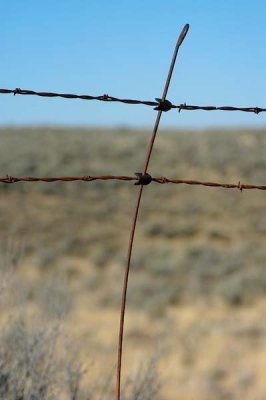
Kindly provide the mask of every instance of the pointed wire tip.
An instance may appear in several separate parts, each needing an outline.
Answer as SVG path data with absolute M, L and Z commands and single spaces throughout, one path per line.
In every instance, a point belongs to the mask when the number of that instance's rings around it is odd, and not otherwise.
M 186 36 L 190 26 L 188 25 L 190 24 L 186 24 L 183 28 L 179 36 L 178 41 L 178 46 L 182 46 L 181 45 L 184 40 Z

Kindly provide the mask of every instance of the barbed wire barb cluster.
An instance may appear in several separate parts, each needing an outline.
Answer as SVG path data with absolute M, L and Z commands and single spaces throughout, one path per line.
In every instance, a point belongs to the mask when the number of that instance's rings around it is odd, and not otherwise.
M 168 100 L 166 100 L 167 104 L 166 108 L 157 97 L 155 100 L 157 101 L 151 101 L 131 99 L 123 99 L 111 96 L 105 94 L 97 96 L 87 95 L 82 95 L 65 93 L 61 93 L 42 91 L 36 91 L 25 89 L 16 88 L 14 89 L 6 89 L 0 88 L 0 94 L 27 95 L 32 95 L 41 97 L 52 98 L 58 97 L 68 99 L 93 100 L 108 102 L 118 102 L 131 105 L 144 105 L 154 107 L 155 110 L 168 111 L 172 109 L 178 109 L 179 113 L 181 110 L 194 111 L 198 110 L 205 111 L 239 111 L 253 113 L 258 114 L 262 112 L 266 112 L 266 108 L 256 107 L 247 107 L 225 106 L 206 106 L 190 105 L 185 103 L 185 102 L 178 105 L 173 104 Z

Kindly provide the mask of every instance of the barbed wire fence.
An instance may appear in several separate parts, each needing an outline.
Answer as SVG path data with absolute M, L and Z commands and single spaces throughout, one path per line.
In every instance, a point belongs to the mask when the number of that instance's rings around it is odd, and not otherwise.
M 194 111 L 198 110 L 205 111 L 239 111 L 253 113 L 258 114 L 262 112 L 266 112 L 266 108 L 254 107 L 245 107 L 223 106 L 207 106 L 189 105 L 185 103 L 182 103 L 178 105 L 172 104 L 168 99 L 163 102 L 159 98 L 155 98 L 156 102 L 152 101 L 139 100 L 133 99 L 122 99 L 111 96 L 105 94 L 97 96 L 72 94 L 49 92 L 43 92 L 17 88 L 13 89 L 6 89 L 0 88 L 0 94 L 26 95 L 30 95 L 49 98 L 60 97 L 58 98 L 72 99 L 91 100 L 95 100 L 107 102 L 118 102 L 130 105 L 144 105 L 154 107 L 154 110 L 168 111 L 172 109 L 177 109 L 180 113 L 181 110 Z
M 147 149 L 142 172 L 136 172 L 134 176 L 118 176 L 112 175 L 90 176 L 91 175 L 79 176 L 43 177 L 15 177 L 10 175 L 0 178 L 0 182 L 6 184 L 12 184 L 20 182 L 44 182 L 48 183 L 61 181 L 62 182 L 79 181 L 90 182 L 98 180 L 109 181 L 107 180 L 131 181 L 140 186 L 132 219 L 132 224 L 130 232 L 124 276 L 122 292 L 118 341 L 117 354 L 116 400 L 121 400 L 121 380 L 125 313 L 126 309 L 127 292 L 133 245 L 135 232 L 143 189 L 143 188 L 151 183 L 166 184 L 175 184 L 198 185 L 206 187 L 232 189 L 237 189 L 241 191 L 253 189 L 262 190 L 266 190 L 266 185 L 261 185 L 242 183 L 224 183 L 162 177 L 153 177 L 147 172 L 162 113 L 176 108 L 179 112 L 184 110 L 189 111 L 194 111 L 198 110 L 207 111 L 240 111 L 258 114 L 266 111 L 266 108 L 255 107 L 215 106 L 206 106 L 190 105 L 183 103 L 177 105 L 173 104 L 166 98 L 178 52 L 186 36 L 190 26 L 186 24 L 179 35 L 163 92 L 162 98 L 155 98 L 156 101 L 152 101 L 118 98 L 105 94 L 98 96 L 36 91 L 18 88 L 12 89 L 0 89 L 0 94 L 7 94 L 31 96 L 36 96 L 48 98 L 60 97 L 66 99 L 94 100 L 108 102 L 118 102 L 130 105 L 142 105 L 154 107 L 154 110 L 158 111 L 151 138 Z
M 1 183 L 11 184 L 19 182 L 43 182 L 50 183 L 59 181 L 64 182 L 79 181 L 90 182 L 98 180 L 109 181 L 107 180 L 130 181 L 136 181 L 135 185 L 146 185 L 152 182 L 163 184 L 169 183 L 176 184 L 196 185 L 200 186 L 211 187 L 219 187 L 229 189 L 239 189 L 241 192 L 245 189 L 251 189 L 266 190 L 266 185 L 258 185 L 242 183 L 240 181 L 236 184 L 232 183 L 224 183 L 204 181 L 179 179 L 175 179 L 164 177 L 153 177 L 149 174 L 143 176 L 138 173 L 135 173 L 136 176 L 116 176 L 112 175 L 92 176 L 74 176 L 52 177 L 16 177 L 9 175 L 3 178 L 0 178 Z M 145 178 L 145 182 L 143 181 L 143 177 Z

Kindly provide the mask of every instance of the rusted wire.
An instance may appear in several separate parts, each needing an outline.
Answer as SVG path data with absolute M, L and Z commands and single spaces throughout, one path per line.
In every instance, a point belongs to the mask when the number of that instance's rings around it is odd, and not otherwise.
M 121 380 L 122 360 L 123 348 L 124 326 L 125 313 L 127 296 L 127 291 L 131 260 L 134 238 L 137 221 L 144 185 L 143 180 L 145 175 L 145 184 L 152 179 L 150 174 L 147 174 L 147 171 L 154 144 L 161 117 L 163 111 L 169 111 L 169 102 L 166 102 L 166 98 L 174 67 L 177 55 L 180 47 L 189 29 L 189 25 L 186 24 L 179 35 L 172 59 L 164 89 L 163 94 L 161 99 L 158 99 L 158 105 L 154 108 L 158 111 L 152 134 L 146 153 L 143 170 L 143 174 L 137 173 L 140 185 L 140 186 L 132 219 L 132 224 L 130 232 L 124 278 L 121 301 L 119 332 L 118 342 L 117 363 L 116 399 L 116 400 L 120 400 L 121 390 Z
M 0 94 L 27 95 L 32 95 L 49 98 L 57 97 L 61 98 L 72 99 L 91 100 L 95 100 L 109 102 L 118 102 L 133 105 L 143 105 L 155 107 L 156 110 L 167 111 L 174 109 L 178 109 L 179 113 L 181 110 L 196 111 L 194 110 L 211 111 L 240 111 L 253 113 L 258 114 L 262 112 L 266 112 L 266 108 L 256 107 L 245 107 L 223 106 L 206 106 L 190 105 L 183 103 L 176 105 L 172 104 L 169 100 L 166 100 L 167 103 L 161 104 L 160 99 L 156 98 L 156 102 L 154 101 L 150 101 L 131 99 L 123 99 L 114 97 L 107 94 L 99 95 L 100 96 L 85 95 L 58 93 L 42 91 L 36 91 L 24 89 L 17 88 L 15 89 L 0 89 Z
M 240 180 L 237 184 L 229 183 L 223 183 L 204 181 L 193 180 L 189 180 L 171 179 L 163 177 L 159 177 L 161 178 L 153 178 L 152 181 L 155 182 L 162 184 L 167 183 L 177 184 L 196 185 L 211 187 L 219 187 L 229 189 L 240 189 L 238 190 L 242 191 L 245 189 L 251 189 L 266 190 L 266 185 L 257 185 L 241 183 Z
M 141 181 L 143 175 L 136 172 L 136 176 L 120 176 L 112 175 L 92 176 L 88 175 L 82 176 L 73 176 L 51 177 L 15 177 L 7 174 L 5 178 L 0 178 L 0 182 L 6 184 L 11 184 L 21 182 L 44 182 L 49 183 L 61 181 L 64 182 L 79 181 L 90 182 L 98 180 L 108 181 L 106 180 L 131 181 L 136 181 L 135 184 L 144 185 L 148 184 Z M 221 183 L 217 182 L 203 181 L 183 179 L 176 179 L 164 177 L 152 177 L 148 174 L 146 174 L 150 176 L 151 182 L 162 184 L 170 183 L 173 184 L 179 184 L 194 185 L 212 187 L 219 187 L 229 189 L 240 189 L 238 190 L 251 189 L 266 190 L 266 185 L 258 185 L 242 183 L 240 181 L 236 184 L 232 183 Z
M 50 177 L 15 177 L 7 174 L 5 178 L 0 178 L 0 182 L 10 184 L 18 182 L 48 182 L 46 183 L 61 181 L 65 182 L 74 181 L 83 181 L 88 182 L 98 180 L 114 180 L 127 181 L 138 180 L 139 178 L 135 176 L 116 176 L 112 175 L 92 176 L 88 175 L 82 176 L 72 176 Z

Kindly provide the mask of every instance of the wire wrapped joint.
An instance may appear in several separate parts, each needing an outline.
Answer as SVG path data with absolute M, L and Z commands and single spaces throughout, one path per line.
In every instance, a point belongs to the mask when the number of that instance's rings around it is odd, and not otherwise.
M 237 187 L 242 193 L 244 188 L 240 181 L 239 180 Z
M 262 110 L 258 107 L 254 107 L 254 113 L 258 115 Z
M 15 96 L 17 94 L 21 94 L 22 92 L 23 91 L 19 88 L 15 88 L 13 91 L 13 95 Z
M 163 100 L 159 98 L 155 98 L 155 100 L 156 100 L 158 104 L 154 109 L 154 110 L 167 112 L 168 111 L 172 109 L 173 108 L 173 104 L 168 100 Z
M 5 183 L 15 183 L 17 181 L 16 178 L 13 177 L 7 174 L 5 179 L 4 182 Z
M 143 173 L 136 172 L 135 174 L 138 178 L 138 181 L 134 184 L 137 185 L 147 185 L 151 183 L 153 179 L 151 175 L 147 173 L 143 174 Z
M 183 103 L 179 105 L 178 108 L 178 112 L 180 113 L 182 109 L 186 109 L 187 105 L 186 103 Z

